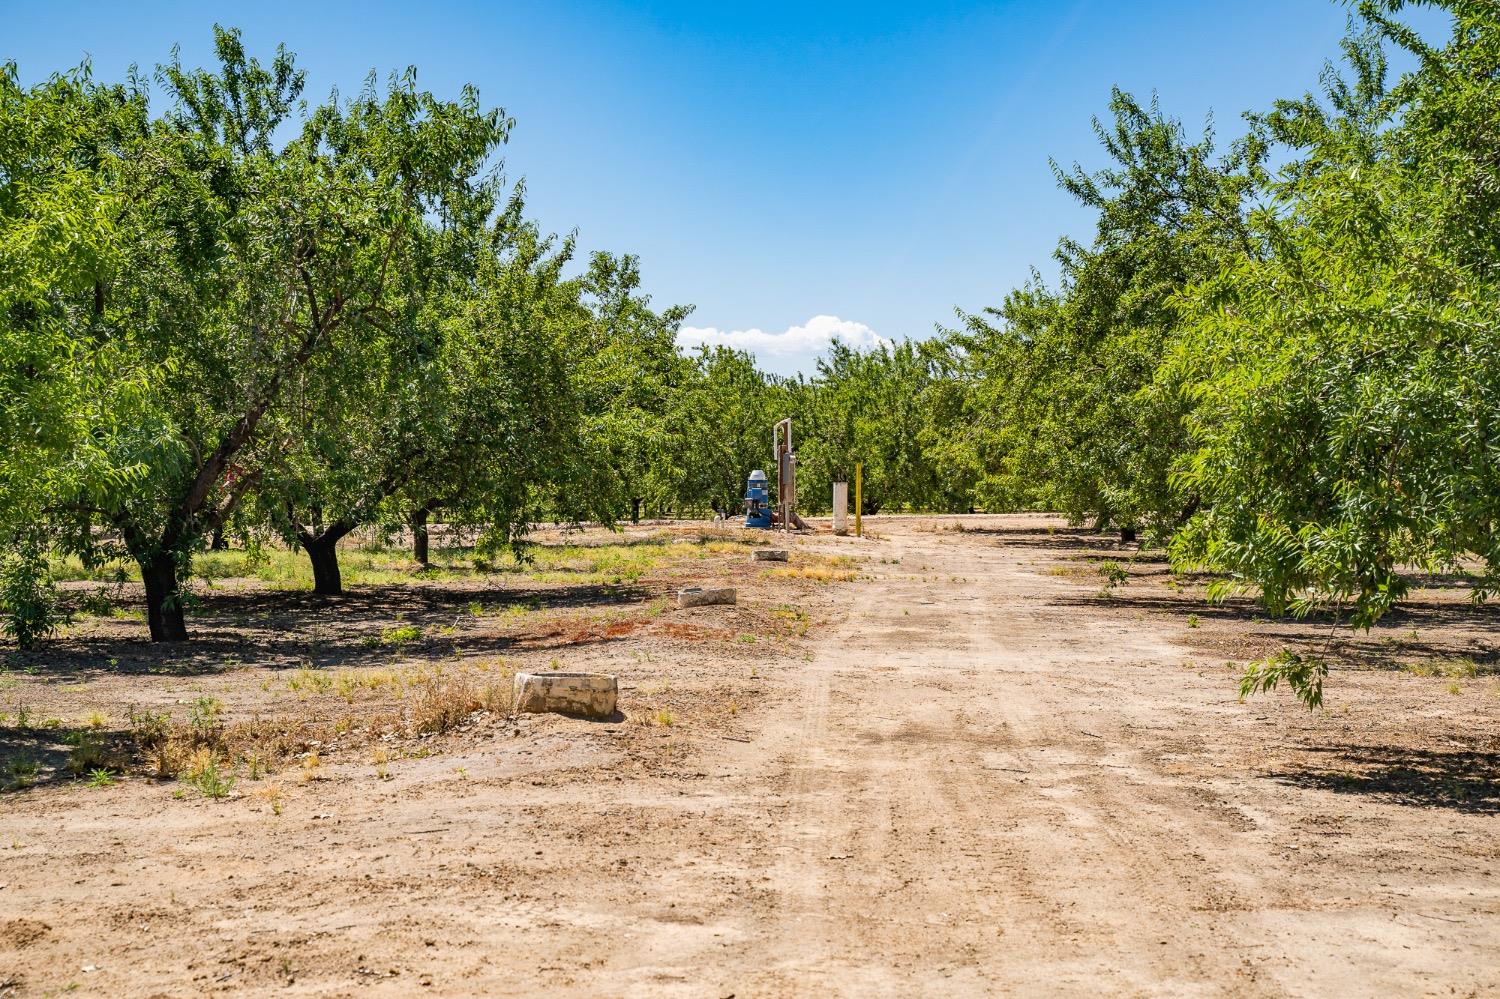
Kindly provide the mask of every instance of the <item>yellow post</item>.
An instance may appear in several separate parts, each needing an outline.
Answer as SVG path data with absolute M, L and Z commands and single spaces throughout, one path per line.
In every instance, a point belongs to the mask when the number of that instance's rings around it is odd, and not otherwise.
M 862 538 L 862 463 L 856 463 L 854 512 L 855 528 L 855 535 Z

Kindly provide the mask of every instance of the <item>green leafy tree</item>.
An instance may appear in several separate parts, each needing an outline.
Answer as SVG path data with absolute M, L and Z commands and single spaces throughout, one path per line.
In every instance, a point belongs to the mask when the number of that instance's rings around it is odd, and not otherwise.
M 951 356 L 937 344 L 899 343 L 860 351 L 836 340 L 818 362 L 816 375 L 796 392 L 799 433 L 799 489 L 804 507 L 821 511 L 830 505 L 832 482 L 853 483 L 856 461 L 864 466 L 862 498 L 865 514 L 890 509 L 953 511 L 967 509 L 970 502 L 966 479 L 944 476 L 937 458 L 953 408 Z
M 1259 121 L 1269 140 L 1286 144 L 1296 155 L 1269 185 L 1274 202 L 1255 222 L 1272 254 L 1245 257 L 1193 290 L 1194 335 L 1181 344 L 1174 375 L 1195 387 L 1195 449 L 1180 471 L 1183 484 L 1205 497 L 1205 507 L 1173 545 L 1177 562 L 1227 572 L 1226 586 L 1256 589 L 1274 612 L 1345 609 L 1353 626 L 1369 627 L 1409 590 L 1408 567 L 1458 569 L 1473 556 L 1484 566 L 1477 596 L 1492 594 L 1500 577 L 1500 547 L 1494 530 L 1500 509 L 1500 356 L 1496 275 L 1500 166 L 1494 154 L 1500 117 L 1500 17 L 1491 6 L 1454 3 L 1455 31 L 1446 48 L 1432 49 L 1391 16 L 1402 4 L 1363 4 L 1367 29 L 1345 45 L 1352 79 L 1329 72 L 1321 96 L 1283 102 Z M 1383 44 L 1411 48 L 1420 67 L 1387 91 Z M 1321 696 L 1321 674 L 1308 674 L 1297 688 L 1304 697 Z
M 63 545 L 91 560 L 112 554 L 112 536 L 141 567 L 153 640 L 186 639 L 179 580 L 185 567 L 257 481 L 259 471 L 246 460 L 269 414 L 278 412 L 315 364 L 350 351 L 389 324 L 392 305 L 426 214 L 504 131 L 497 112 L 481 112 L 468 100 L 449 106 L 416 91 L 409 77 L 394 81 L 384 102 L 367 95 L 346 107 L 333 100 L 313 110 L 290 140 L 279 139 L 301 93 L 303 77 L 283 49 L 268 66 L 247 55 L 237 33 L 215 29 L 218 70 L 188 70 L 175 61 L 160 70 L 172 107 L 160 118 L 148 118 L 140 90 L 121 92 L 115 101 L 136 113 L 88 120 L 81 144 L 101 164 L 96 175 L 111 193 L 114 265 L 69 313 L 78 364 L 105 373 L 93 410 L 82 413 L 81 446 L 112 471 L 50 496 L 48 513 Z
M 94 443 L 91 431 L 101 422 L 118 429 L 132 416 L 129 410 L 112 411 L 99 404 L 111 395 L 127 397 L 142 390 L 140 380 L 120 385 L 116 349 L 79 350 L 79 342 L 97 338 L 103 327 L 103 284 L 120 262 L 115 222 L 122 204 L 110 181 L 110 135 L 139 130 L 144 105 L 138 91 L 96 86 L 86 67 L 29 89 L 20 86 L 15 64 L 0 65 L 0 545 L 31 537 L 58 496 L 121 486 L 141 469 L 115 465 Z
M 501 231 L 488 228 L 495 206 L 497 175 L 490 167 L 491 155 L 511 127 L 498 111 L 482 111 L 471 87 L 455 102 L 440 101 L 416 89 L 410 70 L 380 94 L 372 83 L 349 105 L 324 107 L 311 117 L 300 141 L 308 147 L 335 150 L 341 168 L 352 176 L 404 188 L 396 205 L 402 224 L 400 255 L 373 261 L 383 287 L 383 300 L 358 318 L 359 337 L 342 338 L 306 365 L 296 386 L 263 436 L 254 464 L 261 477 L 257 507 L 288 542 L 302 547 L 313 565 L 316 593 L 341 593 L 338 543 L 357 528 L 390 517 L 392 499 L 418 476 L 441 461 L 444 434 L 451 434 L 449 405 L 467 386 L 449 382 L 464 370 L 456 358 L 450 316 L 472 294 Z M 336 285 L 323 291 L 325 297 L 342 294 Z
M 490 249 L 481 255 L 473 283 L 463 282 L 437 307 L 443 315 L 437 371 L 423 405 L 429 415 L 394 504 L 412 529 L 415 560 L 426 565 L 427 518 L 440 510 L 448 528 L 471 527 L 480 532 L 483 548 L 517 547 L 531 521 L 560 512 L 570 516 L 610 515 L 608 491 L 602 500 L 592 491 L 598 457 L 586 437 L 583 403 L 570 370 L 569 344 L 576 327 L 589 319 L 580 302 L 579 282 L 562 277 L 573 244 L 542 236 L 535 225 L 522 220 L 519 194 L 493 229 Z
M 638 519 L 643 506 L 658 513 L 671 509 L 682 496 L 682 483 L 689 470 L 683 466 L 665 419 L 693 368 L 675 344 L 678 330 L 691 311 L 691 306 L 674 306 L 657 313 L 640 289 L 641 276 L 637 257 L 595 252 L 581 284 L 581 304 L 588 311 L 586 320 L 575 324 L 569 343 L 574 381 L 585 419 L 583 437 L 589 450 L 587 484 L 594 509 L 614 509 Z
M 1242 204 L 1251 187 L 1255 150 L 1248 147 L 1216 159 L 1211 134 L 1190 144 L 1180 124 L 1117 89 L 1111 99 L 1112 125 L 1094 124 L 1111 165 L 1095 173 L 1053 166 L 1060 186 L 1099 215 L 1091 245 L 1064 238 L 1056 254 L 1062 272 L 1060 287 L 1050 290 L 1038 279 L 1011 294 L 1001 307 L 965 317 L 965 329 L 952 335 L 953 347 L 975 369 L 987 443 L 972 452 L 986 464 L 979 491 L 989 505 L 1047 504 L 1080 521 L 1091 518 L 1101 527 L 1114 523 L 1130 538 L 1141 524 L 1168 531 L 1195 509 L 1200 499 L 1179 489 L 1169 477 L 1175 461 L 1187 448 L 1185 395 L 1155 376 L 1182 324 L 1175 297 L 1190 284 L 1215 273 L 1225 260 L 1254 251 L 1244 226 Z
M 775 478 L 771 467 L 772 427 L 788 414 L 780 380 L 759 370 L 750 354 L 720 346 L 701 348 L 691 356 L 688 376 L 672 396 L 665 423 L 670 465 L 679 470 L 671 495 L 675 509 L 690 512 L 711 511 L 729 518 L 742 511 L 748 472 L 759 467 Z

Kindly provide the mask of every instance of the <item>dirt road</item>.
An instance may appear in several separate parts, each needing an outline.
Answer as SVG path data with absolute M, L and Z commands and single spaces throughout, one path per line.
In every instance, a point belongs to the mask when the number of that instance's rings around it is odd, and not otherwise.
M 1060 553 L 1041 518 L 1006 518 L 963 533 L 896 523 L 878 541 L 806 541 L 870 556 L 860 582 L 829 588 L 804 659 L 758 664 L 754 653 L 693 668 L 733 675 L 754 692 L 733 731 L 652 730 L 667 748 L 646 757 L 625 745 L 617 727 L 551 718 L 407 765 L 379 784 L 351 764 L 321 791 L 296 791 L 275 819 L 242 801 L 183 808 L 162 789 L 123 785 L 93 794 L 87 814 L 60 797 L 30 799 L 0 815 L 14 848 L 0 858 L 0 981 L 10 965 L 24 994 L 47 994 L 74 982 L 83 994 L 184 995 L 215 991 L 290 995 L 547 994 L 644 996 L 943 995 L 1485 995 L 1500 992 L 1500 833 L 1495 808 L 1429 806 L 1313 780 L 1294 762 L 1320 746 L 1375 742 L 1403 713 L 1462 738 L 1494 739 L 1495 690 L 1477 710 L 1393 690 L 1390 676 L 1343 678 L 1333 712 L 1311 716 L 1282 697 L 1240 704 L 1228 669 L 1191 666 L 1181 616 L 1115 606 L 1055 569 Z

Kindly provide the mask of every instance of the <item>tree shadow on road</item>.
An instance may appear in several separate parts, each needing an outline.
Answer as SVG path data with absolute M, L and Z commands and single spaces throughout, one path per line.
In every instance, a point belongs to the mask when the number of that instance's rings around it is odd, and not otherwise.
M 1389 746 L 1330 745 L 1303 749 L 1312 756 L 1310 767 L 1273 771 L 1266 776 L 1288 786 L 1364 796 L 1379 801 L 1424 808 L 1443 808 L 1471 814 L 1500 814 L 1500 752 L 1454 750 L 1446 751 Z
M 1121 543 L 1117 534 L 1097 532 L 1087 527 L 1044 526 L 1032 527 L 969 527 L 951 531 L 939 530 L 930 532 L 938 537 L 983 538 L 1019 546 L 1073 552 L 1081 552 L 1103 558 L 1129 557 L 1143 551 L 1138 543 Z

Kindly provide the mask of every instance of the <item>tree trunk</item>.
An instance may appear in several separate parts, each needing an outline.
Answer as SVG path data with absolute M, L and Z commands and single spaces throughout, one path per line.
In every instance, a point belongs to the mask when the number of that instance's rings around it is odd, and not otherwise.
M 631 499 L 632 507 L 632 523 L 638 524 L 640 520 L 641 500 L 638 496 Z
M 429 510 L 425 505 L 415 510 L 411 517 L 411 525 L 413 540 L 413 559 L 424 568 L 430 566 L 429 551 L 429 535 L 428 526 Z
M 356 525 L 342 520 L 335 522 L 316 535 L 305 529 L 298 529 L 299 542 L 309 557 L 314 572 L 314 593 L 326 595 L 338 595 L 343 593 L 341 574 L 338 562 L 337 546 L 340 540 L 351 532 Z
M 314 576 L 314 593 L 327 595 L 337 595 L 343 593 L 341 575 L 337 554 L 338 536 L 331 536 L 326 532 L 316 537 L 306 536 L 301 539 L 301 543 L 310 560 Z
M 209 547 L 211 551 L 222 551 L 228 549 L 228 544 L 225 538 L 222 525 L 215 528 L 212 534 Z
M 148 625 L 152 642 L 178 642 L 187 640 L 181 594 L 177 577 L 177 564 L 170 555 L 158 555 L 140 565 L 148 606 Z

